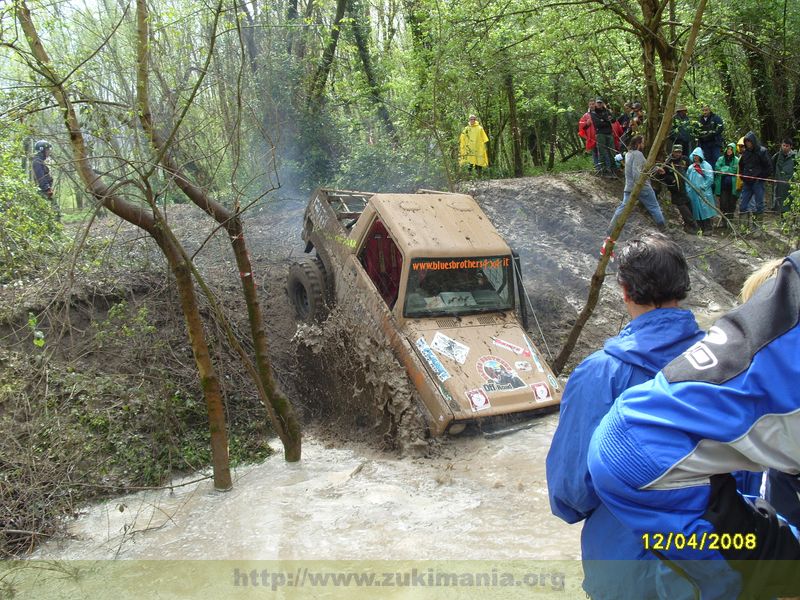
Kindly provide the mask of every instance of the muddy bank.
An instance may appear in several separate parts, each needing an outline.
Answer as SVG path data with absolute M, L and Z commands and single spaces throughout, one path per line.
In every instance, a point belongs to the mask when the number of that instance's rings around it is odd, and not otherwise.
M 622 196 L 621 182 L 601 181 L 582 174 L 473 182 L 468 191 L 474 195 L 500 232 L 520 254 L 525 284 L 548 348 L 555 356 L 588 296 L 590 279 L 595 269 L 608 224 Z M 677 213 L 668 207 L 665 214 L 672 225 L 668 233 L 684 250 L 690 265 L 692 290 L 682 305 L 694 312 L 702 328 L 706 328 L 736 304 L 735 297 L 745 278 L 766 259 L 776 256 L 772 238 L 744 239 L 726 233 L 705 237 L 683 233 Z M 586 326 L 565 370 L 567 374 L 584 357 L 602 345 L 603 340 L 617 333 L 628 320 L 614 277 L 614 265 L 612 261 L 594 314 Z M 638 208 L 632 214 L 622 236 L 621 242 L 654 229 L 649 217 Z

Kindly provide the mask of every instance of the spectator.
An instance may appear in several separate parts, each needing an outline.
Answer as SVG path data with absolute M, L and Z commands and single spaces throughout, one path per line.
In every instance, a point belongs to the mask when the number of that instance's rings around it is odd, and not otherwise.
M 597 427 L 590 443 L 587 461 L 594 489 L 601 501 L 624 526 L 633 530 L 644 544 L 665 561 L 659 571 L 659 585 L 666 598 L 673 579 L 666 566 L 680 571 L 681 578 L 690 579 L 702 600 L 794 596 L 800 593 L 800 572 L 793 561 L 800 559 L 800 543 L 786 522 L 778 518 L 771 506 L 762 500 L 751 503 L 737 492 L 731 472 L 766 467 L 792 474 L 800 473 L 800 395 L 796 392 L 800 371 L 800 251 L 784 259 L 773 284 L 764 285 L 744 304 L 717 321 L 705 337 L 664 368 L 654 379 L 623 392 Z M 726 539 L 724 544 L 707 544 L 710 539 Z
M 672 146 L 678 145 L 687 150 L 695 146 L 694 139 L 692 132 L 692 124 L 688 115 L 688 108 L 684 105 L 679 105 L 673 118 L 672 127 L 670 138 Z
M 764 205 L 764 179 L 772 176 L 773 166 L 766 148 L 762 147 L 754 132 L 750 131 L 744 137 L 744 150 L 739 159 L 739 172 L 742 178 L 742 189 L 740 195 L 740 218 L 747 218 L 751 209 L 751 199 L 754 204 L 753 216 L 755 221 L 759 222 L 763 219 Z
M 628 119 L 627 126 L 624 130 L 620 140 L 622 145 L 626 148 L 628 148 L 630 144 L 630 140 L 637 135 L 641 134 L 643 130 L 644 115 L 641 103 L 637 102 L 633 102 L 630 106 L 630 111 Z
M 621 115 L 617 118 L 617 122 L 618 122 L 622 129 L 622 134 L 624 134 L 628 131 L 630 119 L 630 115 L 632 111 L 632 103 L 628 101 L 624 103 L 623 108 Z
M 723 142 L 724 123 L 720 117 L 712 112 L 709 105 L 702 106 L 702 113 L 699 118 L 698 137 L 698 144 L 702 148 L 704 156 L 710 164 L 715 165 L 720 155 Z
M 590 113 L 595 132 L 601 173 L 611 176 L 615 176 L 616 170 L 613 156 L 614 146 L 612 123 L 613 118 L 610 112 L 606 107 L 602 98 L 596 98 L 596 103 L 595 110 Z
M 39 140 L 34 146 L 35 154 L 32 161 L 32 165 L 34 176 L 40 195 L 49 202 L 56 214 L 56 218 L 60 219 L 60 208 L 57 201 L 54 196 L 53 183 L 53 179 L 47 163 L 52 147 L 50 143 L 44 140 Z
M 773 208 L 781 218 L 783 213 L 789 210 L 785 203 L 790 191 L 790 184 L 788 183 L 792 178 L 794 174 L 796 165 L 796 154 L 792 147 L 793 142 L 791 138 L 785 138 L 779 151 L 773 156 L 772 161 L 774 169 L 774 178 L 779 181 L 774 184 L 774 201 Z
M 708 235 L 712 233 L 713 226 L 712 219 L 718 214 L 713 193 L 714 179 L 713 167 L 705 160 L 702 148 L 698 147 L 690 155 L 691 165 L 687 171 L 687 191 L 692 207 L 693 216 L 704 234 Z
M 483 128 L 479 123 L 475 115 L 469 115 L 469 121 L 462 131 L 459 139 L 460 147 L 459 164 L 463 165 L 466 164 L 470 172 L 474 170 L 479 176 L 483 168 L 488 167 L 488 155 L 486 145 L 488 138 Z
M 704 336 L 690 311 L 679 308 L 678 303 L 685 298 L 690 288 L 688 265 L 679 246 L 663 234 L 655 233 L 627 243 L 617 257 L 617 280 L 622 292 L 622 300 L 631 320 L 618 335 L 606 341 L 603 348 L 589 356 L 574 370 L 566 385 L 560 408 L 560 419 L 546 460 L 548 489 L 552 513 L 569 523 L 584 521 L 581 539 L 584 574 L 583 588 L 590 597 L 615 599 L 628 598 L 645 599 L 657 597 L 655 588 L 653 554 L 645 551 L 640 538 L 621 524 L 601 502 L 593 490 L 586 461 L 589 442 L 595 428 L 620 394 L 629 387 L 651 379 L 666 364 Z M 626 561 L 600 564 L 600 560 Z M 646 563 L 633 561 L 649 559 Z
M 622 202 L 616 210 L 613 216 L 607 234 L 611 233 L 619 216 L 623 211 L 647 160 L 642 151 L 644 147 L 644 136 L 635 136 L 630 143 L 630 148 L 625 157 L 625 184 Z M 666 228 L 665 220 L 651 183 L 648 177 L 645 181 L 638 198 L 652 216 L 658 228 L 662 230 Z
M 595 110 L 596 104 L 594 98 L 588 102 L 588 111 L 580 118 L 578 132 L 579 136 L 585 140 L 585 147 L 586 151 L 591 153 L 596 174 L 601 174 L 602 170 L 597 144 L 596 133 L 592 119 L 591 113 Z
M 775 469 L 769 469 L 767 473 L 766 491 L 765 498 L 769 504 L 773 506 L 777 512 L 794 526 L 800 528 L 800 477 L 779 471 Z M 773 280 L 784 259 L 777 259 L 766 263 L 748 277 L 742 287 L 740 294 L 741 303 L 747 302 L 760 287 L 768 281 L 774 283 Z
M 672 151 L 663 164 L 657 171 L 658 177 L 669 191 L 672 203 L 679 212 L 683 220 L 684 230 L 688 233 L 694 234 L 698 232 L 699 228 L 694 218 L 686 191 L 685 179 L 687 170 L 691 164 L 689 160 L 683 153 L 683 146 L 674 144 Z
M 729 222 L 733 220 L 739 191 L 737 188 L 737 178 L 739 159 L 736 155 L 736 143 L 729 143 L 726 147 L 725 153 L 717 160 L 715 167 L 715 186 L 714 193 L 719 202 L 720 209 L 726 220 Z
M 631 115 L 629 125 L 629 130 L 633 132 L 634 136 L 637 132 L 641 133 L 645 118 L 642 105 L 640 102 L 633 102 L 631 106 Z

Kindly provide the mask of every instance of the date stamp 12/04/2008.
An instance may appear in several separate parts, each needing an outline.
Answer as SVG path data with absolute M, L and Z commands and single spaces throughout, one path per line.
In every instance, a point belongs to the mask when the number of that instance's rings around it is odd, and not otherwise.
M 656 533 L 642 533 L 642 542 L 645 550 L 665 551 L 676 550 L 696 550 L 701 551 L 708 550 L 712 551 L 729 550 L 755 550 L 757 546 L 757 537 L 755 533 L 710 533 L 706 532 L 701 534 L 693 533 L 688 535 L 680 532 L 660 532 Z

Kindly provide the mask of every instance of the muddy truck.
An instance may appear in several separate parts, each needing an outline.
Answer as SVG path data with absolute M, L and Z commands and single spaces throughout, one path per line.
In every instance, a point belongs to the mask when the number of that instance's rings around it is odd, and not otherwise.
M 304 215 L 303 237 L 306 252 L 315 254 L 291 265 L 285 286 L 299 321 L 322 323 L 334 306 L 351 311 L 381 345 L 388 346 L 407 373 L 431 435 L 457 434 L 476 421 L 485 428 L 508 422 L 508 416 L 557 408 L 561 398 L 560 384 L 526 332 L 522 284 L 518 259 L 470 195 L 424 191 L 413 194 L 369 193 L 320 189 L 313 194 Z

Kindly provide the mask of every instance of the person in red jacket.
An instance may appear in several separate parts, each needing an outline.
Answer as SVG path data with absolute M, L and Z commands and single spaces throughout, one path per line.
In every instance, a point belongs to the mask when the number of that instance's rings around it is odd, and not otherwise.
M 596 131 L 590 114 L 595 110 L 596 104 L 594 99 L 590 99 L 587 111 L 579 120 L 578 135 L 585 140 L 585 148 L 587 153 L 591 151 L 595 171 L 599 174 L 602 170 L 600 163 L 600 156 L 597 148 L 596 139 Z

